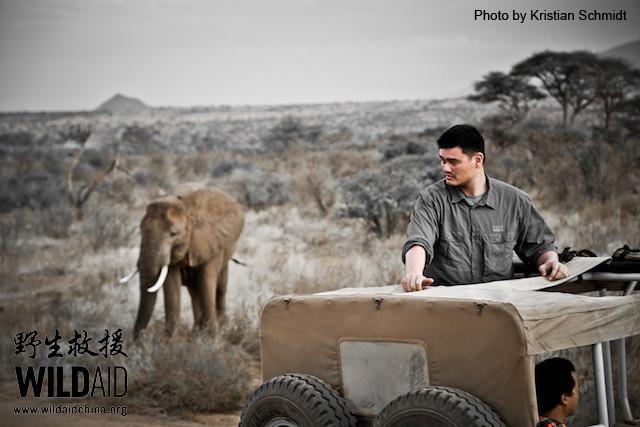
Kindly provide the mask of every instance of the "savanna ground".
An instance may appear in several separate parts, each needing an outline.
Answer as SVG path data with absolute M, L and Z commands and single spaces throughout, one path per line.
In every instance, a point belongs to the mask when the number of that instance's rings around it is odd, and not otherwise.
M 224 107 L 189 109 L 155 109 L 131 118 L 94 113 L 7 114 L 0 116 L 0 256 L 0 320 L 3 326 L 0 376 L 2 411 L 12 425 L 83 425 L 90 424 L 151 425 L 236 425 L 243 401 L 260 382 L 258 328 L 260 306 L 272 296 L 285 293 L 308 293 L 348 286 L 370 286 L 398 283 L 404 269 L 399 258 L 408 216 L 420 189 L 441 177 L 435 140 L 447 126 L 464 121 L 479 126 L 487 140 L 488 173 L 529 191 L 556 234 L 559 247 L 587 248 L 606 256 L 625 243 L 640 246 L 640 142 L 636 128 L 619 125 L 605 133 L 597 128 L 596 112 L 586 112 L 569 130 L 562 127 L 557 107 L 544 102 L 518 122 L 500 116 L 497 108 L 459 100 L 258 107 Z M 122 286 L 116 280 L 135 268 L 139 242 L 138 226 L 147 201 L 185 186 L 209 186 L 224 189 L 246 207 L 246 224 L 235 255 L 248 266 L 230 265 L 228 305 L 230 320 L 215 339 L 191 334 L 191 304 L 184 290 L 181 331 L 171 339 L 163 337 L 163 302 L 160 296 L 150 329 L 141 342 L 133 344 L 131 335 L 139 292 L 136 278 Z M 128 416 L 13 416 L 13 406 L 22 402 L 18 397 L 14 366 L 51 365 L 126 366 L 129 389 L 125 398 L 73 400 L 82 403 L 128 406 Z M 42 341 L 57 328 L 66 341 L 77 330 L 86 330 L 96 341 L 108 330 L 124 329 L 124 348 L 128 356 L 47 359 L 46 346 L 38 347 L 34 360 L 15 353 L 14 335 L 37 330 Z M 582 381 L 583 408 L 573 425 L 595 423 L 590 358 L 586 348 L 562 353 L 576 361 Z M 637 337 L 628 344 L 631 407 L 640 410 L 640 346 Z M 29 403 L 42 404 L 44 399 L 28 399 Z

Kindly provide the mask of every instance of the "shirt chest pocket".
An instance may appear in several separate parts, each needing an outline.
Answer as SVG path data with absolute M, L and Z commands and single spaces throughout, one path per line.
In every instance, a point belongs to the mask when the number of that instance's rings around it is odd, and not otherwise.
M 513 257 L 513 253 L 516 243 L 515 235 L 504 233 L 492 233 L 487 235 L 483 241 L 484 245 L 484 268 L 485 278 L 489 280 L 497 280 L 510 278 L 512 269 Z

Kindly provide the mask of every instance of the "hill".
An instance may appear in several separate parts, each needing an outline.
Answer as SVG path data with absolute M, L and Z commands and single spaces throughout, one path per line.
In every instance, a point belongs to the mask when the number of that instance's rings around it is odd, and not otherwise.
M 149 110 L 149 107 L 139 99 L 125 96 L 121 94 L 116 94 L 108 100 L 101 104 L 96 110 L 98 112 L 106 112 L 118 115 L 135 115 Z
M 640 68 L 640 40 L 636 40 L 612 48 L 599 54 L 602 56 L 613 57 L 621 58 L 626 60 L 631 63 L 634 67 Z

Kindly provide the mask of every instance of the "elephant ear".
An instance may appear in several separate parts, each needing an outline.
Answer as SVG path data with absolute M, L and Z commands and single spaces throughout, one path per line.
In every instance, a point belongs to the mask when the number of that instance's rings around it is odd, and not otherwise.
M 188 212 L 191 229 L 191 237 L 187 257 L 189 266 L 194 267 L 221 255 L 230 257 L 244 225 L 244 215 L 241 207 L 232 199 L 220 190 L 203 189 L 182 197 Z

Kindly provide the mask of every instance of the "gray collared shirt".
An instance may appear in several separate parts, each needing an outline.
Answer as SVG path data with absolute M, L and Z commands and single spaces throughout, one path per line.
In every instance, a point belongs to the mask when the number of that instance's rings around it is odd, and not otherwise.
M 406 252 L 414 245 L 422 246 L 428 255 L 424 275 L 433 278 L 436 284 L 445 285 L 468 284 L 511 278 L 513 271 L 513 250 L 524 262 L 534 263 L 541 254 L 549 250 L 558 251 L 554 245 L 554 236 L 533 204 L 531 198 L 523 191 L 499 180 L 487 177 L 487 190 L 484 195 L 475 205 L 466 199 L 464 193 L 457 187 L 446 185 L 444 179 L 425 188 L 420 194 L 413 210 L 407 232 L 407 238 L 402 251 L 402 261 L 405 262 Z

